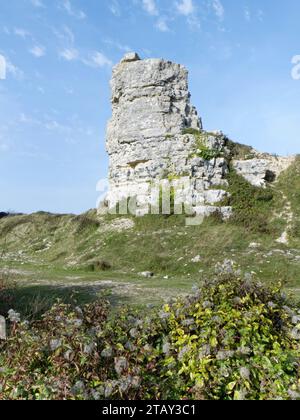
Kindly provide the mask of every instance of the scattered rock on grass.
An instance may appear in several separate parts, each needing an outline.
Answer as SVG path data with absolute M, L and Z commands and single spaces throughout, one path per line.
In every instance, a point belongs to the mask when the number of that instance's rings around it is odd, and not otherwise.
M 261 244 L 260 243 L 252 242 L 251 244 L 250 242 L 249 248 L 251 249 L 255 249 L 259 248 Z
M 192 259 L 191 262 L 193 263 L 197 263 L 201 262 L 201 258 L 202 259 L 200 255 L 198 255 Z
M 0 316 L 0 340 L 6 340 L 6 322 L 4 317 L 2 316 Z
M 146 278 L 150 278 L 154 277 L 154 273 L 149 271 L 147 271 L 139 273 L 140 276 Z

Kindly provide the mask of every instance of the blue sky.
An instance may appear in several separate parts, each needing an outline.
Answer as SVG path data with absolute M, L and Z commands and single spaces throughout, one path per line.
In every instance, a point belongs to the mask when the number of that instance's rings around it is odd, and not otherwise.
M 190 87 L 193 102 L 203 119 L 204 127 L 209 130 L 220 129 L 235 140 L 252 145 L 261 150 L 282 154 L 292 154 L 300 151 L 298 135 L 300 131 L 300 81 L 292 77 L 292 58 L 300 53 L 300 0 L 152 0 L 0 0 L 0 54 L 6 60 L 6 78 L 0 80 L 0 209 L 27 212 L 42 210 L 57 212 L 80 212 L 95 207 L 97 197 L 96 186 L 98 180 L 106 176 L 108 163 L 105 151 L 105 125 L 111 113 L 109 83 L 112 67 L 127 51 L 136 50 L 142 58 L 161 57 L 184 64 L 190 70 Z

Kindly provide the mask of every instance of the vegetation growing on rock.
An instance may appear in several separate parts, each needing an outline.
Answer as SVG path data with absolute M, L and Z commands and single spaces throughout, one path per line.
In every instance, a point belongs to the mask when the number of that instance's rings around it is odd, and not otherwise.
M 229 155 L 230 159 L 235 159 L 240 160 L 245 159 L 245 160 L 254 158 L 255 156 L 254 149 L 250 146 L 244 145 L 240 143 L 234 142 L 232 140 L 228 139 L 226 141 L 226 147 L 229 151 L 230 153 Z
M 183 129 L 183 134 L 187 134 L 195 136 L 195 149 L 191 156 L 192 157 L 199 157 L 207 161 L 221 157 L 223 154 L 222 150 L 215 148 L 210 148 L 207 141 L 211 138 L 215 138 L 222 137 L 215 134 L 216 133 L 211 133 L 191 128 Z

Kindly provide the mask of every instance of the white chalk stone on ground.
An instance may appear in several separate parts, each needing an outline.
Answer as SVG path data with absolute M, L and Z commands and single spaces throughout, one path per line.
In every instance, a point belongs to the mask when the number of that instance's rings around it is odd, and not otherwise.
M 2 316 L 0 316 L 0 340 L 6 340 L 7 336 L 6 335 L 6 321 L 4 317 Z

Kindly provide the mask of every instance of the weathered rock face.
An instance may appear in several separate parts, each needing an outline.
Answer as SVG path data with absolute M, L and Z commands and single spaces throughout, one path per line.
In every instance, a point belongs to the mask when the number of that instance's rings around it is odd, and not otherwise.
M 269 171 L 268 166 L 268 161 L 261 159 L 253 159 L 249 160 L 242 160 L 234 161 L 233 166 L 237 173 L 242 176 L 249 182 L 253 185 L 259 187 L 264 187 L 266 184 L 267 177 L 274 177 L 273 173 Z
M 161 175 L 164 170 L 169 166 L 169 161 L 177 155 L 181 163 L 180 155 L 190 148 L 185 139 L 180 136 L 184 128 L 189 127 L 200 129 L 201 123 L 194 108 L 190 104 L 190 97 L 187 84 L 187 72 L 182 66 L 161 60 L 140 60 L 136 57 L 135 62 L 130 54 L 129 58 L 125 58 L 115 67 L 111 84 L 112 90 L 112 96 L 113 116 L 108 125 L 107 136 L 107 148 L 110 158 L 110 177 L 112 182 L 125 181 L 143 177 L 151 179 Z M 180 137 L 174 142 L 174 136 Z
M 110 168 L 109 172 L 110 190 L 106 200 L 110 208 L 124 198 L 137 197 L 138 203 L 145 209 L 153 198 L 150 191 L 153 182 L 180 178 L 189 182 L 188 194 L 196 213 L 209 214 L 217 210 L 214 204 L 225 198 L 226 192 L 221 189 L 209 191 L 211 187 L 226 185 L 224 178 L 228 170 L 227 163 L 220 153 L 224 146 L 224 137 L 219 133 L 205 133 L 202 129 L 202 123 L 195 108 L 191 105 L 188 87 L 188 72 L 183 66 L 159 59 L 140 60 L 137 54 L 129 53 L 114 69 L 111 83 L 112 93 L 112 117 L 107 128 L 107 149 L 110 160 Z M 204 157 L 199 152 L 199 147 L 212 154 Z M 229 214 L 230 208 L 219 208 L 227 218 Z
M 126 201 L 126 208 L 122 208 L 120 212 L 127 213 L 127 199 L 133 197 L 139 207 L 133 211 L 139 216 L 150 212 L 159 203 L 162 187 L 167 189 L 167 185 L 176 191 L 176 198 L 188 205 L 190 214 L 207 216 L 219 211 L 225 219 L 231 216 L 231 208 L 221 205 L 229 194 L 226 192 L 228 167 L 231 157 L 226 138 L 221 132 L 209 133 L 203 130 L 202 122 L 191 102 L 188 87 L 188 72 L 183 66 L 160 59 L 141 60 L 135 52 L 126 55 L 114 69 L 111 83 L 112 93 L 112 117 L 108 124 L 107 133 L 107 149 L 110 160 L 109 178 L 110 188 L 102 210 L 114 209 L 118 203 Z M 255 186 L 262 187 L 276 179 L 278 175 L 290 165 L 294 158 L 279 158 L 252 150 L 250 160 L 246 154 L 243 160 L 231 160 L 233 168 Z
M 284 171 L 291 165 L 295 158 L 294 156 L 288 157 L 278 157 L 266 154 L 260 153 L 254 150 L 255 158 L 247 160 L 237 160 L 233 161 L 233 167 L 239 175 L 241 175 L 249 182 L 253 185 L 257 187 L 265 187 L 268 182 L 274 182 L 280 174 Z

